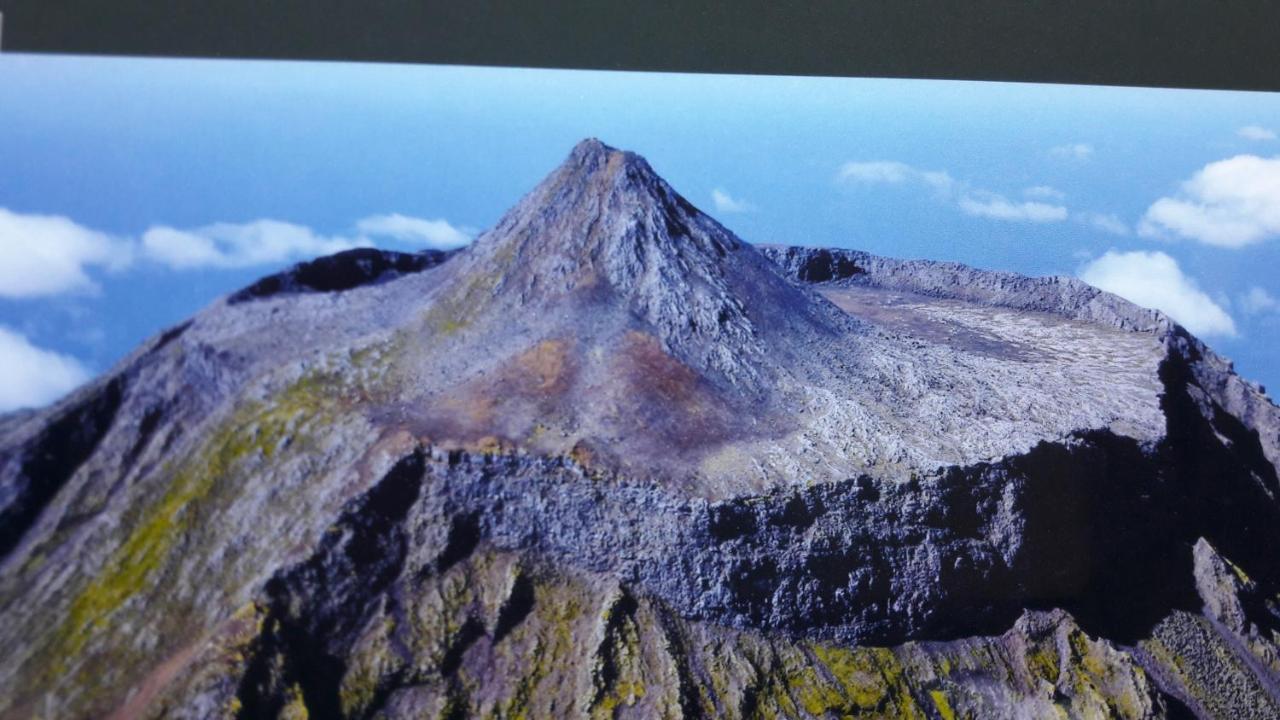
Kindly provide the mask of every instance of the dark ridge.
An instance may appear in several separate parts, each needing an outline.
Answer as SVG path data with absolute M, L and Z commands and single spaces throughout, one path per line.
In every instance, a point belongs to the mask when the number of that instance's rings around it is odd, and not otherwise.
M 668 540 L 644 522 L 602 531 L 604 538 L 582 531 L 582 521 L 602 499 L 545 480 L 537 491 L 556 499 L 554 516 L 519 500 L 527 496 L 518 482 L 500 489 L 484 484 L 455 497 L 446 490 L 466 483 L 443 483 L 448 502 L 457 504 L 459 516 L 477 512 L 484 536 L 502 548 L 536 552 L 574 564 L 600 555 L 598 547 L 626 548 L 616 554 L 658 561 L 668 557 L 700 571 L 716 589 L 712 595 L 679 574 L 641 571 L 634 589 L 657 596 L 682 616 L 800 637 L 828 637 L 861 644 L 894 645 L 913 640 L 946 640 L 1004 633 L 1026 609 L 1064 608 L 1089 632 L 1128 644 L 1144 636 L 1173 609 L 1197 612 L 1201 604 L 1194 585 L 1190 547 L 1203 535 L 1257 579 L 1270 577 L 1265 549 L 1274 547 L 1280 524 L 1270 510 L 1241 508 L 1227 499 L 1211 500 L 1210 489 L 1248 497 L 1259 508 L 1268 507 L 1248 462 L 1237 459 L 1198 412 L 1177 421 L 1188 425 L 1204 459 L 1170 457 L 1167 449 L 1105 431 L 1083 432 L 1064 442 L 1043 442 L 1023 455 L 946 470 L 911 482 L 879 484 L 869 476 L 701 506 L 685 540 Z M 930 598 L 915 607 L 902 603 L 901 582 L 926 582 L 909 572 L 928 572 Z M 924 542 L 938 550 L 937 564 L 912 563 L 911 557 Z M 587 566 L 594 570 L 632 572 L 627 565 L 604 559 Z M 1021 542 L 1005 546 L 1010 516 L 1018 518 Z M 1216 473 L 1196 476 L 1176 467 L 1195 461 Z M 611 507 L 639 499 L 629 495 L 604 499 Z M 500 514 L 488 504 L 501 494 L 504 504 Z M 654 513 L 669 512 L 659 503 Z
M 226 303 L 233 305 L 279 295 L 334 292 L 385 282 L 404 275 L 421 272 L 444 262 L 457 251 L 426 250 L 416 253 L 405 253 L 368 248 L 357 248 L 297 264 L 288 270 L 265 277 L 229 296 Z
M 635 616 L 638 610 L 638 601 L 624 588 L 620 595 L 609 611 L 604 631 L 604 638 L 601 644 L 598 669 L 593 680 L 597 691 L 592 706 L 598 706 L 607 691 L 615 686 L 620 676 L 621 654 L 620 649 L 625 643 L 625 626 L 629 624 L 634 628 L 636 624 Z
M 164 331 L 149 352 L 155 353 L 162 349 L 179 337 L 192 325 L 193 320 L 188 320 Z
M 454 678 L 450 678 L 449 681 L 445 707 L 441 714 L 441 720 L 469 720 L 469 702 L 466 692 Z
M 1165 390 L 1161 403 L 1168 422 L 1162 461 L 1172 484 L 1165 492 L 1184 499 L 1180 520 L 1188 531 L 1188 542 L 1193 544 L 1198 536 L 1207 538 L 1223 555 L 1249 570 L 1252 576 L 1272 582 L 1280 580 L 1280 556 L 1273 551 L 1280 541 L 1280 510 L 1267 494 L 1280 486 L 1275 469 L 1265 457 L 1256 431 L 1245 426 L 1215 403 L 1210 404 L 1211 418 L 1206 418 L 1190 389 L 1199 386 L 1192 367 L 1199 359 L 1193 339 L 1183 328 L 1176 328 L 1176 337 L 1186 350 L 1170 353 L 1158 371 Z
M 307 717 L 319 720 L 337 720 L 343 717 L 339 689 L 347 668 L 344 660 L 327 653 L 325 647 L 326 638 L 310 635 L 302 626 L 291 623 L 282 623 L 279 628 L 279 635 L 291 675 L 301 690 L 303 702 L 308 712 Z
M 451 523 L 445 546 L 438 557 L 436 563 L 436 571 L 441 574 L 461 560 L 469 556 L 481 539 L 481 531 L 477 514 L 472 513 L 453 517 Z
M 1063 607 L 1072 613 L 1085 630 L 1129 645 L 1146 636 L 1172 610 L 1197 611 L 1202 603 L 1194 587 L 1191 547 L 1196 533 L 1184 523 L 1185 498 L 1173 492 L 1159 462 L 1148 456 L 1137 443 L 1102 430 L 1080 435 L 1085 444 L 1074 450 L 1046 442 L 1012 463 L 1014 472 L 1026 478 L 1026 488 L 1018 502 L 1026 520 L 1026 532 L 1019 558 L 1010 569 L 1011 593 L 1023 595 L 1027 607 L 1040 608 Z M 978 600 L 986 589 L 972 588 Z
M 816 518 L 822 515 L 825 511 L 820 497 L 806 498 L 798 494 L 783 502 L 770 517 L 769 521 L 774 525 L 804 529 L 812 526 Z
M 800 266 L 796 276 L 802 281 L 812 283 L 818 283 L 844 279 L 866 272 L 845 255 L 834 255 L 828 250 L 824 249 L 817 252 Z
M 524 573 L 520 573 L 515 579 L 510 593 L 506 601 L 501 608 L 493 632 L 493 643 L 498 643 L 520 624 L 532 612 L 535 602 L 535 591 L 533 582 Z
M 709 532 L 716 541 L 725 541 L 749 535 L 757 529 L 755 511 L 747 505 L 746 501 L 729 501 L 715 506 L 711 510 L 709 521 Z
M 869 478 L 716 504 L 708 510 L 706 532 L 726 561 L 727 610 L 753 626 L 802 635 L 847 624 L 850 617 L 863 615 L 860 643 L 892 645 L 911 640 L 946 640 L 1005 631 L 1025 609 L 1065 608 L 1091 633 L 1130 643 L 1146 636 L 1172 609 L 1198 611 L 1190 546 L 1203 534 L 1256 577 L 1270 577 L 1274 560 L 1264 557 L 1280 526 L 1254 477 L 1255 463 L 1233 457 L 1233 448 L 1212 437 L 1214 430 L 1199 413 L 1186 412 L 1179 421 L 1200 450 L 1190 454 L 1144 448 L 1137 441 L 1105 431 L 1083 432 L 1070 444 L 1043 442 L 1027 453 L 995 463 L 948 469 L 927 490 L 907 484 L 882 492 Z M 892 611 L 895 595 L 891 557 L 919 543 L 928 534 L 947 536 L 938 546 L 946 557 L 934 582 L 939 594 L 927 617 L 911 619 Z M 1023 541 L 1008 565 L 993 554 L 972 554 L 966 548 L 987 542 L 998 504 L 1010 496 L 1025 524 Z M 851 529 L 832 537 L 824 517 L 875 517 L 896 529 L 884 537 Z M 892 508 L 920 492 L 931 492 L 937 505 L 914 516 L 900 516 Z M 1231 497 L 1253 497 L 1252 508 L 1242 508 Z
M 864 268 L 858 265 L 847 253 L 824 248 L 818 249 L 796 246 L 783 247 L 771 246 L 760 246 L 760 250 L 768 258 L 780 267 L 784 275 L 804 283 L 821 283 L 846 279 L 867 272 Z
M 1167 716 L 1168 720 L 1198 720 L 1197 716 L 1188 706 L 1185 702 L 1171 694 L 1158 689 L 1160 698 L 1165 702 L 1167 710 Z
M 165 408 L 162 404 L 147 408 L 139 424 L 135 441 L 126 453 L 122 464 L 121 475 L 125 475 L 134 464 L 141 453 L 146 447 L 154 434 L 165 414 Z
M 399 670 L 386 677 L 381 678 L 377 683 L 370 701 L 361 718 L 380 718 L 388 715 L 383 711 L 395 691 L 406 685 L 405 677 L 408 673 L 404 670 Z
M 455 635 L 440 662 L 440 674 L 446 678 L 451 678 L 457 671 L 461 665 L 464 655 L 474 642 L 484 635 L 484 628 L 482 623 L 474 617 L 469 616 Z
M 711 678 L 707 676 L 704 669 L 690 662 L 687 644 L 682 634 L 678 629 L 672 616 L 664 607 L 657 614 L 658 621 L 669 652 L 672 656 L 675 664 L 678 686 L 681 717 L 690 720 L 704 720 L 709 717 L 717 717 L 725 714 L 721 699 L 713 692 L 707 700 L 713 705 L 709 707 L 704 705 L 704 696 L 699 691 L 699 683 L 705 687 L 713 687 Z
M 319 549 L 308 560 L 270 579 L 263 590 L 270 613 L 264 626 L 271 628 L 267 649 L 282 656 L 287 683 L 275 678 L 269 664 L 262 671 L 256 657 L 241 684 L 241 697 L 253 700 L 253 710 L 245 701 L 246 717 L 275 716 L 270 711 L 281 706 L 280 693 L 292 682 L 298 683 L 310 717 L 324 719 L 342 717 L 338 690 L 346 670 L 344 657 L 366 615 L 369 605 L 403 570 L 408 542 L 402 523 L 419 497 L 424 467 L 424 455 L 416 452 L 401 459 L 375 486 L 349 504 L 330 532 L 326 533 Z
M 286 678 L 282 676 L 280 664 L 283 657 L 283 650 L 276 625 L 270 623 L 263 626 L 267 629 L 251 646 L 247 653 L 245 669 L 237 685 L 235 696 L 239 706 L 236 716 L 237 720 L 252 720 L 256 718 L 277 717 L 283 706 L 283 691 L 286 686 Z
M 117 375 L 102 389 L 49 423 L 32 444 L 22 462 L 21 476 L 25 484 L 20 485 L 17 497 L 0 511 L 0 559 L 10 553 L 47 505 L 77 470 L 94 452 L 112 424 L 123 400 L 125 382 L 122 375 Z

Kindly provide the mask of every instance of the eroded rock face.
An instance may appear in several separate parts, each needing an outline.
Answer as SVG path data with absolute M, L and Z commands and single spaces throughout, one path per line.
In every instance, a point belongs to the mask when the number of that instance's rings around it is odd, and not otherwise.
M 309 263 L 220 302 L 142 347 L 111 372 L 48 410 L 0 418 L 0 717 L 1049 717 L 1274 717 L 1279 710 L 1280 412 L 1260 390 L 1174 322 L 1070 279 L 1030 278 L 834 249 L 752 247 L 681 198 L 640 158 L 589 140 L 473 246 L 449 257 L 348 254 Z

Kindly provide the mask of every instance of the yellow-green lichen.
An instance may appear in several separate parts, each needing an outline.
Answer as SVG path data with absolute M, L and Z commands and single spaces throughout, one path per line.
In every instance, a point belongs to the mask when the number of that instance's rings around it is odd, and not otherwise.
M 607 628 L 612 628 L 613 632 L 607 632 L 604 643 L 599 650 L 601 661 L 611 663 L 616 677 L 613 682 L 606 686 L 597 688 L 597 696 L 592 714 L 595 718 L 612 718 L 618 706 L 632 706 L 645 695 L 646 687 L 643 677 L 641 631 L 634 616 L 622 614 L 621 601 L 607 603 L 601 622 Z
M 581 603 L 575 598 L 567 596 L 539 605 L 533 625 L 537 633 L 532 650 L 527 659 L 527 672 L 523 673 L 512 696 L 499 713 L 499 717 L 518 719 L 529 717 L 530 704 L 540 684 L 555 672 L 571 666 L 578 656 L 574 641 L 573 627 L 582 613 Z M 543 584 L 540 589 L 545 596 L 551 587 Z M 535 585 L 535 596 L 539 595 L 539 588 Z
M 339 687 L 339 703 L 344 717 L 361 717 L 376 697 L 384 679 L 392 675 L 404 665 L 403 661 L 391 648 L 392 637 L 396 629 L 395 620 L 389 615 L 372 624 L 371 632 L 362 637 Z
M 955 720 L 956 716 L 945 693 L 939 689 L 934 689 L 929 692 L 930 698 L 932 700 L 937 711 L 942 720 Z
M 73 598 L 63 621 L 53 637 L 54 661 L 49 668 L 61 675 L 70 659 L 80 653 L 93 635 L 107 626 L 109 617 L 129 599 L 148 589 L 150 581 L 168 558 L 176 542 L 194 527 L 195 506 L 207 498 L 219 483 L 226 482 L 246 459 L 256 454 L 271 460 L 285 440 L 301 432 L 306 424 L 319 417 L 330 400 L 329 377 L 314 374 L 303 377 L 267 403 L 248 403 L 214 434 L 198 453 L 179 465 L 160 499 L 144 510 L 126 518 L 125 527 L 133 527 L 104 565 L 104 572 L 92 580 Z
M 308 720 L 309 714 L 300 688 L 297 684 L 293 684 L 286 692 L 285 703 L 278 716 L 279 720 Z
M 814 654 L 840 683 L 843 691 L 859 710 L 878 709 L 892 709 L 897 713 L 891 716 L 905 718 L 920 717 L 921 713 L 910 691 L 903 666 L 892 650 L 885 648 L 856 648 L 850 649 L 819 645 L 814 645 L 813 650 Z
M 1057 648 L 1052 637 L 1028 647 L 1026 654 L 1026 665 L 1032 677 L 1047 682 L 1052 685 L 1056 685 L 1060 674 L 1059 656 Z
M 1102 678 L 1111 673 L 1111 668 L 1106 659 L 1100 652 L 1095 649 L 1083 631 L 1077 629 L 1068 633 L 1068 643 L 1072 651 L 1073 662 L 1078 668 L 1082 669 L 1087 673 L 1097 678 Z

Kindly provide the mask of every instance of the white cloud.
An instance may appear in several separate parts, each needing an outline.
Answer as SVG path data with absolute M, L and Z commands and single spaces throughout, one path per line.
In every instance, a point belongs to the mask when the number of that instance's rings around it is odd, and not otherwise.
M 1121 236 L 1127 236 L 1131 233 L 1128 224 L 1115 215 L 1091 212 L 1079 212 L 1072 215 L 1075 220 L 1111 234 Z
M 1255 125 L 1238 128 L 1237 136 L 1250 140 L 1260 141 L 1277 140 L 1277 134 L 1272 130 Z
M 1053 147 L 1049 149 L 1049 154 L 1055 157 L 1066 159 L 1081 161 L 1090 158 L 1095 151 L 1091 145 L 1083 143 L 1073 143 Z
M 86 269 L 90 266 L 118 269 L 128 265 L 132 257 L 129 244 L 98 231 L 87 228 L 61 216 L 21 214 L 0 207 L 0 297 L 25 298 L 48 296 L 69 292 L 92 292 L 98 288 Z
M 306 226 L 266 218 L 245 223 L 217 223 L 193 229 L 181 229 L 163 225 L 150 227 L 140 238 L 119 238 L 88 228 L 62 216 L 19 214 L 0 207 L 0 297 L 15 298 L 45 297 L 70 292 L 95 292 L 99 288 L 88 270 L 94 266 L 117 272 L 129 266 L 140 257 L 176 270 L 200 268 L 241 268 L 329 254 L 356 247 L 375 245 L 373 238 L 386 238 L 425 247 L 448 249 L 468 244 L 473 234 L 442 219 L 430 220 L 396 214 L 376 215 L 359 220 L 354 237 L 321 235 Z
M 1246 314 L 1253 315 L 1280 310 L 1280 300 L 1278 300 L 1263 288 L 1254 286 L 1238 298 L 1238 304 Z
M 34 346 L 22 335 L 0 325 L 0 366 L 5 369 L 0 375 L 0 413 L 26 407 L 39 407 L 59 398 L 89 379 L 88 371 L 73 358 Z
M 997 193 L 974 187 L 954 179 L 947 172 L 922 170 L 907 164 L 894 161 L 846 162 L 837 173 L 837 181 L 865 184 L 902 184 L 910 182 L 924 185 L 934 190 L 940 199 L 953 203 L 964 213 L 974 216 L 1007 221 L 1044 222 L 1059 222 L 1069 217 L 1067 209 L 1059 205 L 1036 201 L 1012 201 Z
M 939 171 L 924 171 L 919 173 L 920 179 L 940 193 L 944 194 L 948 194 L 958 189 L 962 189 L 959 183 L 953 179 L 950 175 L 945 172 Z
M 290 259 L 328 254 L 372 243 L 367 238 L 322 237 L 307 227 L 275 220 L 264 219 L 242 224 L 220 223 L 189 230 L 181 230 L 165 226 L 153 227 L 145 232 L 141 239 L 142 250 L 146 257 L 174 269 L 187 269 L 203 267 L 234 268 L 282 262 Z
M 1038 199 L 1061 200 L 1065 198 L 1066 194 L 1050 186 L 1042 185 L 1030 187 L 1025 188 L 1023 192 L 1025 196 Z
M 367 217 L 359 221 L 356 226 L 357 231 L 363 235 L 379 237 L 387 237 L 425 247 L 440 249 L 450 249 L 464 246 L 471 241 L 470 234 L 442 219 L 423 219 L 394 213 Z
M 1015 202 L 995 194 L 982 193 L 963 197 L 959 201 L 959 208 L 968 215 L 1002 220 L 1039 222 L 1037 223 L 1063 221 L 1069 216 L 1065 207 L 1035 201 Z
M 1100 257 L 1086 264 L 1078 274 L 1082 280 L 1103 290 L 1113 293 L 1142 306 L 1163 311 L 1197 335 L 1234 337 L 1236 333 L 1235 323 L 1229 314 L 1198 287 L 1194 280 L 1183 273 L 1173 258 L 1161 252 L 1125 252 L 1109 251 Z
M 907 164 L 894 161 L 870 161 L 866 162 L 849 162 L 842 165 L 836 177 L 840 180 L 846 180 L 873 183 L 900 183 L 920 176 L 919 171 Z
M 1268 159 L 1252 155 L 1241 155 L 1208 164 L 1183 184 L 1177 197 L 1161 197 L 1148 209 L 1139 228 L 1141 235 L 1157 237 L 1171 235 L 1194 240 L 1217 247 L 1238 248 L 1262 242 L 1280 235 L 1280 157 Z
M 751 204 L 743 200 L 734 198 L 726 191 L 717 187 L 712 192 L 712 199 L 716 211 L 724 213 L 739 213 L 752 211 L 756 208 Z

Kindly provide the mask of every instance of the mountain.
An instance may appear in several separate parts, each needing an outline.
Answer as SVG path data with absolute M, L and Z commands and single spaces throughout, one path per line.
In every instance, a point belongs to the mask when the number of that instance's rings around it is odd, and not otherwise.
M 451 254 L 357 250 L 305 263 L 226 297 L 142 346 L 111 371 L 49 408 L 0 418 L 0 718 L 910 717 L 1257 718 L 1280 716 L 1280 408 L 1172 320 L 1071 279 L 1026 277 L 834 249 L 749 245 L 681 197 L 640 157 L 588 139 L 473 245 Z

